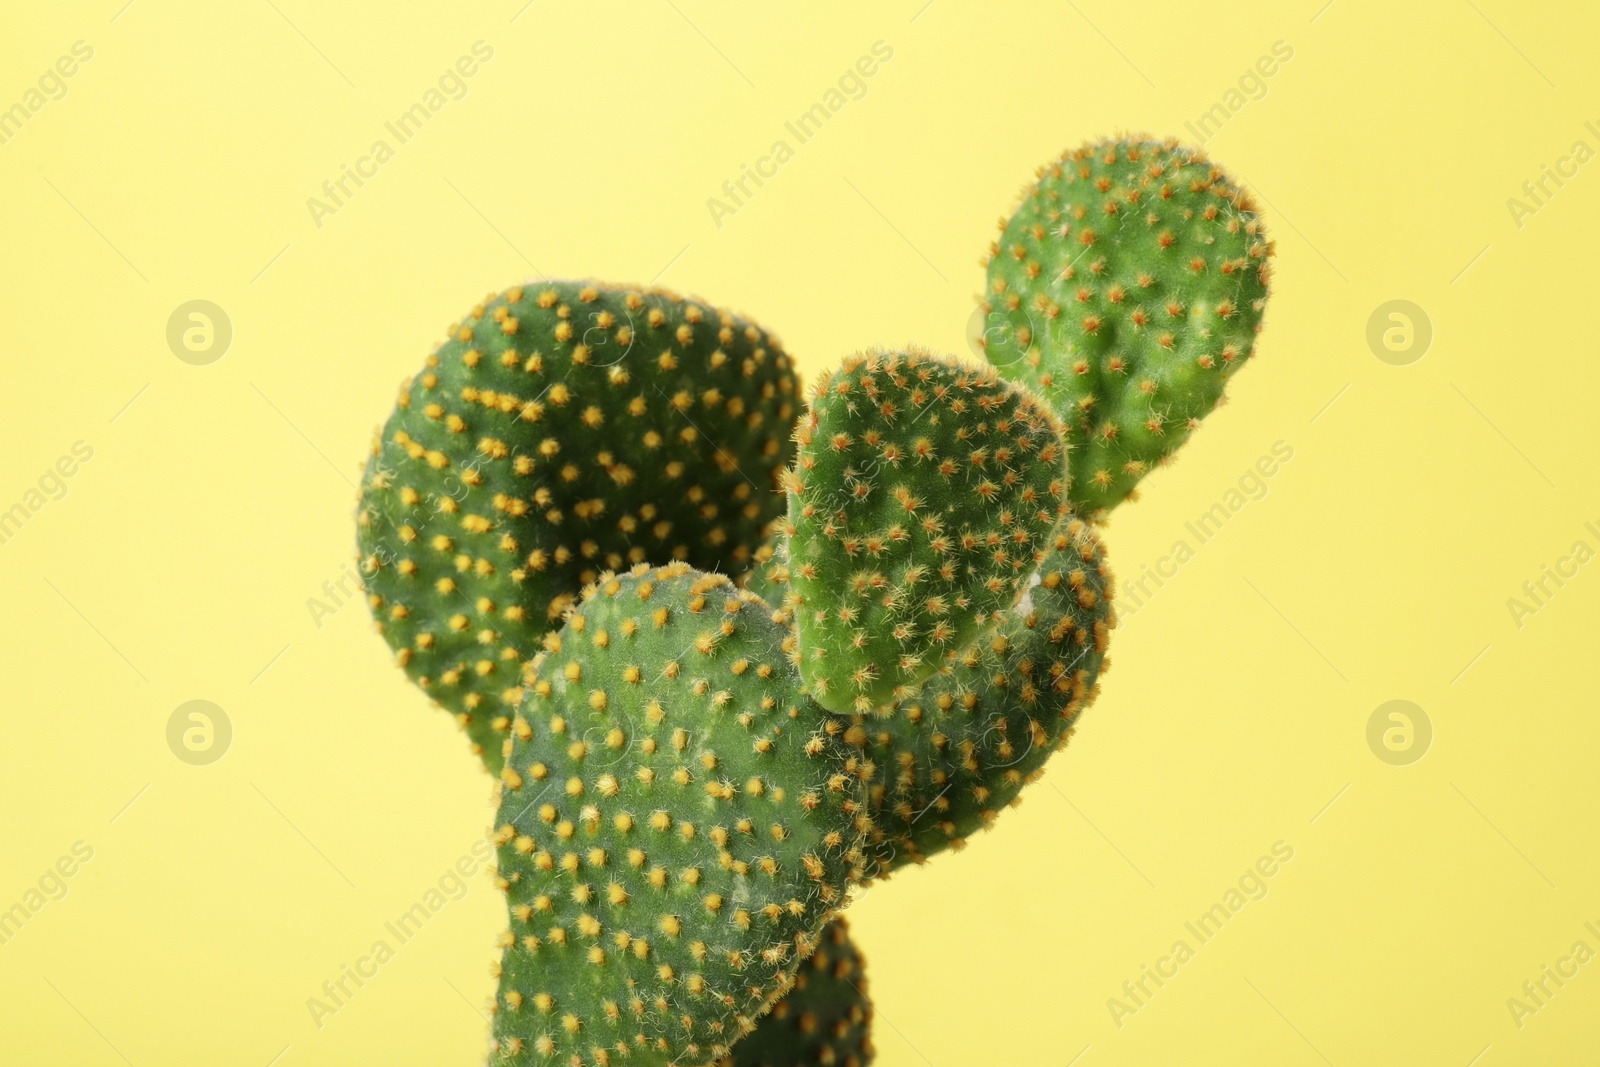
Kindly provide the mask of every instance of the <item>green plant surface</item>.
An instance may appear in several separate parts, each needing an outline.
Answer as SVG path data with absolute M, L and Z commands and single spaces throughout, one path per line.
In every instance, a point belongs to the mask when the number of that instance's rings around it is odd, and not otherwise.
M 971 834 L 989 827 L 1005 807 L 1018 803 L 1024 786 L 1038 779 L 1051 755 L 1068 745 L 1080 715 L 1099 696 L 1099 680 L 1110 665 L 1107 653 L 1114 620 L 1112 576 L 1097 538 L 1085 522 L 1066 519 L 1022 600 L 1006 612 L 998 629 L 957 653 L 912 697 L 880 712 L 854 716 L 846 740 L 860 744 L 877 769 L 871 793 L 874 828 L 870 850 L 875 866 L 869 873 L 883 875 L 949 848 L 960 848 Z
M 873 821 L 867 876 L 878 877 L 964 843 L 970 835 L 991 825 L 1005 807 L 1017 803 L 1023 787 L 1037 779 L 1050 755 L 1068 745 L 1079 717 L 1099 695 L 1099 680 L 1109 667 L 1108 647 L 1115 621 L 1113 576 L 1098 537 L 1086 522 L 1069 515 L 1063 520 L 1021 600 L 1004 613 L 996 630 L 952 654 L 915 694 L 889 706 L 850 715 L 846 741 L 861 747 L 876 769 L 869 796 Z M 755 553 L 756 563 L 743 579 L 746 588 L 787 609 L 792 603 L 784 537 L 776 536 Z
M 847 725 L 807 697 L 792 661 L 793 637 L 765 603 L 727 580 L 678 563 L 599 577 L 535 661 L 524 706 L 514 721 L 498 816 L 499 877 L 511 913 L 499 973 L 494 1030 L 495 1062 L 520 1066 L 705 1063 L 721 1057 L 786 992 L 865 861 L 860 844 L 871 828 L 865 805 L 870 765 L 841 737 Z
M 582 587 L 604 570 L 681 561 L 703 569 L 741 570 L 783 504 L 775 480 L 793 455 L 792 430 L 800 399 L 790 359 L 776 340 L 747 320 L 665 291 L 558 281 L 513 288 L 474 307 L 401 389 L 396 408 L 373 442 L 358 510 L 358 541 L 369 604 L 381 631 L 407 674 L 460 723 L 491 772 L 499 771 L 502 743 L 522 694 L 525 668 Z
M 715 1067 L 869 1067 L 875 1056 L 870 1034 L 873 1014 L 861 952 L 851 939 L 843 915 L 825 927 L 819 946 L 796 973 L 794 989 L 758 1022 L 755 1030 L 735 1045 L 730 1055 L 718 1061 Z
M 865 710 L 904 699 L 950 655 L 992 628 L 1026 585 L 1067 503 L 1066 447 L 1058 420 L 1040 400 L 1002 380 L 992 369 L 910 349 L 856 355 L 819 382 L 798 428 L 796 465 L 787 477 L 789 590 L 804 677 L 815 700 L 836 711 Z
M 1272 251 L 1250 194 L 1197 149 L 1134 137 L 1088 143 L 1043 166 L 990 249 L 984 305 L 984 355 L 1009 379 L 1027 385 L 1046 399 L 1072 431 L 1072 501 L 1080 516 L 1096 519 L 1126 500 L 1154 466 L 1168 460 L 1223 397 L 1227 381 L 1254 355 L 1266 303 Z

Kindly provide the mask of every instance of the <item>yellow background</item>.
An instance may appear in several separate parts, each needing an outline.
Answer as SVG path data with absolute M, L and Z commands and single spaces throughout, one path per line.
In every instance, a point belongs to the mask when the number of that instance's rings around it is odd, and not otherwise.
M 687 0 L 312 4 L 302 0 L 98 0 L 10 7 L 0 39 L 0 107 L 11 105 L 78 39 L 95 54 L 0 152 L 0 298 L 5 324 L 0 508 L 10 507 L 78 440 L 95 454 L 0 552 L 5 710 L 0 726 L 0 907 L 10 906 L 80 839 L 95 856 L 0 952 L 0 1063 L 140 1067 L 479 1063 L 501 902 L 481 875 L 319 1030 L 305 1001 L 370 947 L 488 828 L 490 784 L 451 725 L 395 669 L 357 601 L 316 622 L 307 603 L 352 560 L 354 484 L 371 431 L 442 329 L 483 293 L 541 273 L 665 284 L 749 313 L 779 333 L 809 376 L 858 346 L 910 342 L 961 352 L 987 243 L 1036 165 L 1077 141 L 1127 128 L 1181 135 L 1280 39 L 1295 54 L 1210 140 L 1211 153 L 1255 188 L 1278 249 L 1275 289 L 1257 359 L 1183 454 L 1105 532 L 1124 580 L 1153 564 L 1279 440 L 1295 458 L 1114 635 L 1113 668 L 1073 747 L 989 835 L 869 893 L 851 915 L 869 961 L 881 1067 L 989 1064 L 1555 1064 L 1600 1057 L 1600 962 L 1590 962 L 1519 1029 L 1505 1002 L 1600 923 L 1594 665 L 1600 565 L 1591 563 L 1518 628 L 1505 602 L 1600 524 L 1592 426 L 1600 376 L 1591 329 L 1600 164 L 1587 165 L 1519 228 L 1505 203 L 1600 120 L 1593 6 L 1504 0 L 989 3 L 955 0 L 771 6 Z M 880 39 L 895 51 L 868 86 L 720 229 L 705 204 Z M 454 100 L 319 229 L 305 205 L 480 38 L 495 52 Z M 1280 839 L 1295 858 L 1120 1028 L 1107 1005 Z M 189 699 L 214 700 L 233 722 L 232 750 L 212 766 L 186 766 L 166 746 L 167 717 Z M 1417 302 L 1435 328 L 1431 351 L 1409 367 L 1381 363 L 1365 341 L 1368 315 L 1392 298 Z M 192 298 L 224 307 L 235 337 L 220 362 L 192 367 L 167 348 L 167 317 Z M 1422 706 L 1435 733 L 1422 761 L 1391 767 L 1367 747 L 1368 716 L 1391 698 Z

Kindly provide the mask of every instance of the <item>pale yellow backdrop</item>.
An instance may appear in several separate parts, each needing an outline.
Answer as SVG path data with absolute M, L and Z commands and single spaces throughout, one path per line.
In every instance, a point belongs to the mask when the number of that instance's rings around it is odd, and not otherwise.
M 1105 533 L 1128 596 L 1103 697 L 1043 781 L 984 838 L 871 892 L 852 914 L 869 962 L 881 1067 L 1177 1064 L 1579 1064 L 1600 1056 L 1600 863 L 1597 854 L 1595 629 L 1600 610 L 1600 479 L 1595 472 L 1595 240 L 1600 219 L 1600 19 L 1592 5 L 1501 0 L 978 3 L 970 0 L 775 5 L 684 0 L 328 4 L 294 0 L 75 2 L 9 6 L 1 21 L 0 142 L 1 511 L 22 505 L 0 548 L 5 717 L 0 722 L 0 905 L 29 915 L 0 945 L 0 1063 L 99 1067 L 469 1065 L 481 1059 L 499 894 L 478 874 L 402 946 L 386 930 L 482 839 L 491 787 L 451 725 L 391 665 L 348 581 L 355 479 L 371 431 L 444 326 L 486 291 L 542 274 L 668 284 L 751 314 L 777 331 L 810 374 L 860 346 L 908 341 L 961 352 L 987 242 L 1035 165 L 1080 140 L 1128 128 L 1197 139 L 1256 190 L 1279 255 L 1260 357 L 1184 453 Z M 215 703 L 233 728 L 224 758 L 192 766 L 168 748 L 168 720 L 191 699 Z M 222 359 L 199 354 L 168 345 L 168 318 L 194 299 L 220 307 L 233 333 Z M 784 130 L 878 45 L 892 52 L 805 144 Z M 395 956 L 320 1026 L 306 1003 L 382 939 Z M 730 212 L 706 204 L 783 139 L 793 150 Z M 319 211 L 306 203 L 348 167 L 367 174 Z M 1368 320 L 1394 299 L 1411 306 L 1372 347 Z M 385 126 L 421 102 L 428 121 L 403 143 Z M 1217 903 L 1228 919 L 1204 942 L 1186 927 Z M 1391 699 L 1415 704 L 1406 721 L 1371 718 Z M 1277 447 L 1271 478 L 1247 477 Z

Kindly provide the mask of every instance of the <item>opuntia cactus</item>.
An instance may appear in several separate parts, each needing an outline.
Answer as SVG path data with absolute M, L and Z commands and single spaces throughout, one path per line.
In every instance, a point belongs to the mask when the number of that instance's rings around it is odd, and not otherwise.
M 792 455 L 791 433 L 799 399 L 790 360 L 777 340 L 743 318 L 664 291 L 560 281 L 517 286 L 474 307 L 403 387 L 396 408 L 375 441 L 363 481 L 357 529 L 369 601 L 382 632 L 410 677 L 459 719 L 490 771 L 498 771 L 503 739 L 522 694 L 524 668 L 582 587 L 603 570 L 678 560 L 706 569 L 741 570 L 782 505 L 773 480 Z
M 512 290 L 477 307 L 406 388 L 369 461 L 359 519 L 373 612 L 412 677 L 459 717 L 498 781 L 498 885 L 508 895 L 491 1042 L 494 1067 L 789 1067 L 869 1065 L 871 1005 L 841 911 L 852 887 L 961 844 L 1017 800 L 1098 693 L 1114 624 L 1112 579 L 1093 527 L 1219 403 L 1226 380 L 1255 350 L 1271 253 L 1247 196 L 1195 151 L 1134 139 L 1091 144 L 1043 170 L 989 261 L 987 367 L 911 350 L 870 350 L 820 380 L 801 424 L 788 356 L 754 325 L 669 294 L 560 282 Z
M 518 1065 L 592 1064 L 614 1054 L 637 1066 L 712 1061 L 723 1055 L 785 991 L 865 861 L 859 844 L 870 829 L 865 796 L 871 766 L 841 738 L 846 724 L 807 697 L 790 658 L 793 637 L 761 600 L 725 579 L 678 564 L 601 575 L 535 660 L 525 705 L 513 723 L 496 834 L 501 887 L 507 892 L 512 924 L 505 936 L 494 1027 L 500 1062 Z
M 872 1012 L 861 953 L 850 938 L 846 921 L 841 915 L 824 929 L 819 947 L 797 972 L 793 990 L 758 1022 L 755 1031 L 734 1046 L 732 1053 L 717 1062 L 716 1067 L 868 1067 L 875 1055 L 870 1035 Z
M 1253 355 L 1268 292 L 1270 243 L 1265 237 L 1251 196 L 1199 151 L 1167 141 L 1136 139 L 1096 140 L 1043 167 L 989 251 L 982 340 L 987 358 L 1007 377 L 1040 392 L 1072 430 L 1073 504 L 1088 519 L 1104 514 L 1126 499 L 1152 467 L 1170 457 L 1222 398 L 1226 382 Z
M 1040 548 L 1067 507 L 1066 447 L 1057 420 L 1043 404 L 986 368 L 912 350 L 871 352 L 847 359 L 839 370 L 819 381 L 796 434 L 799 447 L 795 468 L 784 478 L 788 494 L 788 562 L 802 673 L 817 701 L 837 711 L 866 710 L 907 698 L 948 656 L 991 628 L 1014 601 L 1038 564 Z

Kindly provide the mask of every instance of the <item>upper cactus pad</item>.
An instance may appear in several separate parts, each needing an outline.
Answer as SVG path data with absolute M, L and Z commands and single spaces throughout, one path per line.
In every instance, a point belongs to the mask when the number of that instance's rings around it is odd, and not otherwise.
M 510 908 L 494 1027 L 500 1063 L 549 1067 L 617 1062 L 643 1067 L 716 1060 L 787 988 L 864 860 L 858 845 L 871 826 L 864 809 L 868 764 L 840 738 L 845 725 L 807 697 L 788 655 L 793 637 L 763 602 L 724 579 L 677 564 L 600 578 L 534 663 L 526 703 L 513 725 L 498 818 L 499 869 Z
M 905 698 L 952 653 L 993 625 L 1030 579 L 1048 536 L 1067 507 L 1066 451 L 1058 421 L 1039 400 L 1001 380 L 991 369 L 910 350 L 871 353 L 847 359 L 840 369 L 820 381 L 796 432 L 799 448 L 795 468 L 787 477 L 790 586 L 804 677 L 817 701 L 836 710 L 862 710 Z
M 1265 239 L 1251 197 L 1198 150 L 1145 140 L 1107 140 L 1084 145 L 1043 168 L 989 252 L 983 343 L 986 356 L 1003 374 L 1042 393 L 1072 430 L 1073 503 L 1080 514 L 1093 517 L 1123 502 L 1153 465 L 1171 455 L 1221 399 L 1227 379 L 1252 356 L 1267 297 L 1271 244 Z
M 407 674 L 460 719 L 490 770 L 498 770 L 503 737 L 522 692 L 524 667 L 580 589 L 602 570 L 682 560 L 706 570 L 739 567 L 782 506 L 774 478 L 789 461 L 798 396 L 790 361 L 777 341 L 746 320 L 670 293 L 559 281 L 514 288 L 475 307 L 406 385 L 367 462 L 357 533 L 372 610 Z

